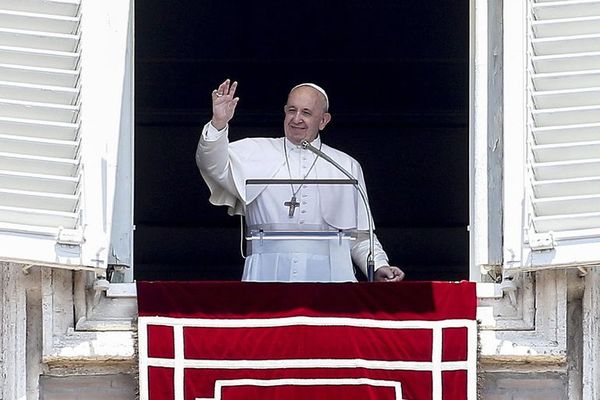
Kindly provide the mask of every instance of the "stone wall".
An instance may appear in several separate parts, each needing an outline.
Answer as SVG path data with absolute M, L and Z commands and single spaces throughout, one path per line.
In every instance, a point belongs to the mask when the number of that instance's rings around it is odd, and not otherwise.
M 526 372 L 528 373 L 503 372 L 487 373 L 483 372 L 479 374 L 480 388 L 480 398 L 483 400 L 569 400 L 568 391 L 568 378 L 566 373 L 560 372 Z
M 2 377 L 0 400 L 78 400 L 137 399 L 137 364 L 135 350 L 135 299 L 110 298 L 93 289 L 93 276 L 88 273 L 34 268 L 23 270 L 26 266 L 0 262 L 0 370 Z M 555 272 L 539 273 L 534 285 L 518 285 L 517 298 L 527 297 L 527 290 L 536 296 L 531 309 L 513 303 L 505 297 L 487 301 L 506 302 L 505 306 L 532 312 L 533 318 L 516 318 L 520 330 L 503 325 L 500 329 L 482 328 L 482 337 L 486 329 L 495 336 L 493 353 L 481 356 L 479 372 L 479 395 L 483 400 L 585 400 L 598 399 L 599 375 L 599 328 L 600 271 L 599 267 L 581 275 L 572 271 L 562 278 L 554 277 Z M 493 319 L 498 323 L 506 323 L 494 312 Z M 505 310 L 496 306 L 495 311 Z
M 136 398 L 137 386 L 136 378 L 130 375 L 122 374 L 114 374 L 110 375 L 67 376 L 60 376 L 42 375 L 39 379 L 40 393 L 39 400 L 131 400 Z

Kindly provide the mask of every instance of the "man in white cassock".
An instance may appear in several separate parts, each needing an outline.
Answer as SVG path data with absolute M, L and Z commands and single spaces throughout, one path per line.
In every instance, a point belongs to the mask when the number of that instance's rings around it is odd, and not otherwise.
M 250 179 L 347 179 L 345 175 L 330 163 L 302 146 L 304 139 L 330 157 L 356 178 L 363 189 L 365 185 L 360 164 L 351 157 L 322 143 L 319 133 L 330 121 L 328 96 L 323 89 L 312 83 L 299 84 L 290 91 L 284 110 L 284 138 L 248 138 L 231 143 L 228 139 L 228 123 L 233 117 L 239 98 L 235 96 L 237 83 L 226 80 L 212 92 L 212 120 L 204 126 L 196 153 L 196 161 L 202 175 L 211 192 L 210 200 L 211 204 L 228 206 L 230 215 L 245 214 L 247 227 L 281 230 L 334 231 L 352 230 L 357 232 L 355 240 L 320 240 L 316 239 L 270 240 L 251 240 L 242 279 L 246 281 L 321 282 L 339 282 L 356 281 L 352 261 L 366 274 L 368 253 L 370 249 L 368 211 L 357 195 L 356 190 L 349 185 L 312 185 L 308 184 L 268 185 L 247 190 L 246 181 Z M 374 236 L 374 281 L 401 281 L 404 277 L 403 270 L 389 265 L 388 258 L 376 236 Z

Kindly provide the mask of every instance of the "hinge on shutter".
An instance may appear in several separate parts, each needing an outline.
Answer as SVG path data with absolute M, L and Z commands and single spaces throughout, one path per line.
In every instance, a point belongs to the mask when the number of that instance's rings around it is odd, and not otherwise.
M 550 250 L 554 249 L 555 245 L 554 237 L 552 232 L 548 232 L 546 233 L 531 233 L 529 236 L 529 245 L 532 251 L 537 251 Z
M 57 243 L 63 245 L 78 246 L 84 243 L 85 239 L 83 234 L 83 230 L 81 228 L 75 229 L 65 229 L 61 227 L 59 230 L 57 237 Z

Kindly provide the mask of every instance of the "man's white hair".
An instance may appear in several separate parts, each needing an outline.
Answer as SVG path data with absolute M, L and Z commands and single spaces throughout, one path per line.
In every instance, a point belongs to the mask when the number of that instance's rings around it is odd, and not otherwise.
M 316 90 L 324 96 L 325 100 L 325 111 L 327 112 L 329 108 L 329 101 L 328 96 L 324 89 L 317 85 L 313 83 L 307 83 L 302 83 L 295 86 L 290 90 L 290 93 L 296 89 L 300 87 L 308 86 Z

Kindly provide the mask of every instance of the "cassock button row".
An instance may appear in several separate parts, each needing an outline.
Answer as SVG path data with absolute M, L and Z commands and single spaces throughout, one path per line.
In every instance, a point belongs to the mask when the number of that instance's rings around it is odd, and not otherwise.
M 301 213 L 306 213 L 306 210 L 301 210 Z

